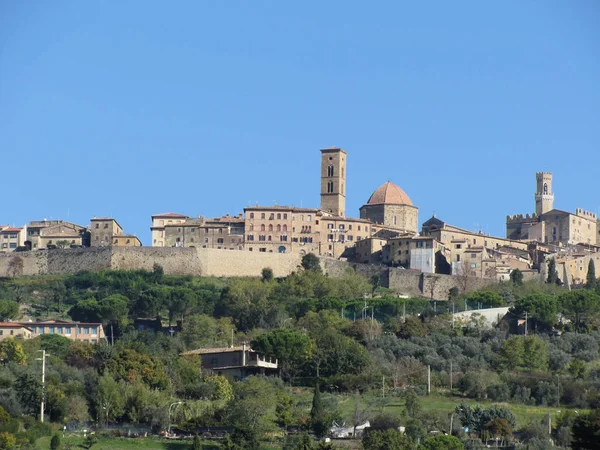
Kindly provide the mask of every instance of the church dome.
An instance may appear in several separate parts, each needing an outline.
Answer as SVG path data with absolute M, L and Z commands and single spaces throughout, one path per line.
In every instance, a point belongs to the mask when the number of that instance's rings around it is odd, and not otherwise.
M 388 181 L 381 186 L 372 194 L 367 203 L 367 205 L 392 204 L 399 204 L 412 205 L 412 202 L 408 195 L 399 187 L 393 183 Z

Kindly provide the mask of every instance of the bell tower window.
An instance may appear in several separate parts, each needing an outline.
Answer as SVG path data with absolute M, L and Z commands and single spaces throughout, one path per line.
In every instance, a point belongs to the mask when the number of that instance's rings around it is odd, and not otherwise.
M 544 183 L 543 188 L 543 194 L 546 194 L 544 195 L 548 194 L 548 187 L 547 183 Z
M 327 176 L 329 177 L 333 177 L 334 175 L 334 167 L 333 165 L 329 165 L 327 169 Z

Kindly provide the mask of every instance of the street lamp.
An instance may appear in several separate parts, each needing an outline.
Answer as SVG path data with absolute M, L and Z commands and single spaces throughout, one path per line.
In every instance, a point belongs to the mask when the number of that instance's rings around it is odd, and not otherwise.
M 183 403 L 182 401 L 178 401 L 180 402 L 175 402 L 171 404 L 170 404 L 168 412 L 168 430 L 167 434 L 170 435 L 171 427 L 171 408 L 174 406 L 179 405 Z

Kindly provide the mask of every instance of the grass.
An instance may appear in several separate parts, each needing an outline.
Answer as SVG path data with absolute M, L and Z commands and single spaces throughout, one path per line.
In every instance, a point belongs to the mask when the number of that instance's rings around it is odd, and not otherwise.
M 191 448 L 192 440 L 185 440 L 171 441 L 154 437 L 142 438 L 120 438 L 104 436 L 99 436 L 98 442 L 91 447 L 91 450 L 129 450 L 133 449 L 166 450 L 187 450 Z M 68 434 L 61 440 L 62 448 L 83 449 L 84 437 Z M 50 441 L 51 437 L 43 437 L 36 442 L 38 448 L 50 448 Z M 217 448 L 209 443 L 204 443 L 204 449 Z
M 450 414 L 461 401 L 472 406 L 478 405 L 485 408 L 495 404 L 507 407 L 513 412 L 517 421 L 517 427 L 522 427 L 532 421 L 539 422 L 549 414 L 553 419 L 568 408 L 547 407 L 486 401 L 478 401 L 444 393 L 433 392 L 432 394 L 420 397 L 421 405 L 424 412 L 438 412 Z M 405 411 L 403 398 L 397 397 L 388 397 L 384 400 L 379 397 L 366 394 L 361 397 L 361 408 L 364 409 L 370 405 L 372 415 L 383 412 L 402 417 Z M 332 402 L 337 404 L 342 416 L 348 421 L 352 417 L 355 406 L 354 395 L 330 395 L 326 394 L 322 397 L 326 403 Z M 310 408 L 310 401 L 312 397 L 312 389 L 307 389 L 295 394 L 302 403 Z

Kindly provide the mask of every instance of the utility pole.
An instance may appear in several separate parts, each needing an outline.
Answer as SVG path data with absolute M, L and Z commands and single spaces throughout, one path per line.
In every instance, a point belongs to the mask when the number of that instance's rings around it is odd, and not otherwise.
M 42 354 L 42 358 L 36 358 L 37 360 L 41 360 L 42 362 L 42 391 L 40 407 L 40 419 L 41 423 L 44 423 L 44 407 L 45 385 L 45 367 L 46 351 L 44 350 L 38 350 L 43 353 Z
M 452 393 L 453 385 L 453 363 L 451 359 L 450 364 L 450 390 Z
M 427 377 L 428 379 L 427 384 L 428 382 L 427 390 L 428 396 L 431 392 L 431 374 L 430 365 L 428 365 L 427 368 Z
M 374 306 L 372 306 L 372 308 L 371 321 L 375 320 L 374 319 Z
M 406 321 L 406 301 L 404 301 L 403 304 L 403 323 L 407 322 Z

